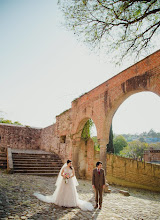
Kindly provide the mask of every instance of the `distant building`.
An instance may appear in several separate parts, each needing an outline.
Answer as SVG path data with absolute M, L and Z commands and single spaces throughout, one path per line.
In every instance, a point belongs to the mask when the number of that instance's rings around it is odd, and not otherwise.
M 160 150 L 154 150 L 153 148 L 149 148 L 151 149 L 144 151 L 144 157 L 143 157 L 145 162 L 155 163 L 160 164 Z

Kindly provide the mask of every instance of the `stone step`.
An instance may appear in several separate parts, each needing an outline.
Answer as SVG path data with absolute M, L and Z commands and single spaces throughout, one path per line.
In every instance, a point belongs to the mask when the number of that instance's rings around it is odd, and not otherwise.
M 0 164 L 1 163 L 7 164 L 7 160 L 0 160 Z
M 42 158 L 40 157 L 45 158 L 60 158 L 56 155 L 48 154 L 21 154 L 23 153 L 19 154 L 12 153 L 12 157 L 15 158 L 19 157 L 17 158 L 22 157 L 27 157 L 28 158 L 33 157 L 36 158 L 34 157 Z
M 24 156 L 14 157 L 12 154 L 12 158 L 15 159 L 33 159 L 31 158 L 36 159 L 49 159 L 60 160 L 60 158 L 58 157 L 48 157 L 34 156 L 30 156 L 26 157 Z
M 45 176 L 49 177 L 56 176 L 59 174 L 57 173 L 19 173 L 22 175 L 32 175 L 41 176 Z
M 26 162 L 30 162 L 33 161 L 34 162 L 38 161 L 43 163 L 47 163 L 47 162 L 49 163 L 52 162 L 50 163 L 54 162 L 58 163 L 62 163 L 62 161 L 60 160 L 51 160 L 47 159 L 49 160 L 45 159 L 46 160 L 38 159 L 13 159 L 13 161 L 20 162 L 24 162 L 22 161 Z
M 40 159 L 36 158 L 38 159 L 13 159 L 13 161 L 18 162 L 30 162 L 28 163 L 35 162 L 45 162 L 43 163 L 47 162 L 52 163 L 53 162 L 62 163 L 61 160 L 51 160 L 47 159 L 49 160 L 45 159 L 46 160 L 42 159 L 44 160 Z
M 3 155 L 7 156 L 6 155 L 6 153 L 4 152 L 0 152 L 0 156 Z
M 15 174 L 16 173 L 31 175 L 52 176 L 54 176 L 58 174 L 62 166 L 63 165 L 61 159 L 57 156 L 59 155 L 40 153 L 33 153 L 29 152 L 27 153 L 12 153 L 13 165 L 13 169 Z
M 48 160 L 61 160 L 59 158 L 49 157 L 11 157 L 16 160 L 22 159 L 27 160 L 35 159 L 33 160 L 37 159 Z
M 43 165 L 39 166 L 40 165 L 26 166 L 25 165 L 17 166 L 13 165 L 13 168 L 16 169 L 21 169 L 23 167 L 27 169 L 38 169 L 42 168 L 49 169 L 55 169 L 55 168 L 60 170 L 62 166 L 47 166 Z
M 41 169 L 37 170 L 26 170 L 22 169 L 24 170 L 14 170 L 14 173 L 38 173 L 36 172 L 41 173 L 54 173 L 58 174 L 59 172 L 59 170 L 39 170 Z
M 6 157 L 6 154 L 4 153 L 0 153 L 0 157 Z
M 5 152 L 0 152 L 0 169 L 6 169 L 7 167 L 7 156 Z
M 52 166 L 53 167 L 62 167 L 62 164 L 58 163 L 60 164 L 54 163 L 28 163 L 30 164 L 26 163 L 14 163 L 16 162 L 13 163 L 14 167 L 24 166 L 25 168 L 25 166 L 28 167 L 36 167 L 37 166 L 38 167 L 43 166 L 48 167 Z
M 7 161 L 7 157 L 0 157 L 0 161 Z
M 63 164 L 61 163 L 51 162 L 53 163 L 48 162 L 44 163 L 46 162 L 33 162 L 35 163 L 31 162 L 33 163 L 29 162 L 30 163 L 24 162 L 19 163 L 21 162 L 13 162 L 13 165 L 16 166 L 29 166 L 27 167 L 32 166 L 55 166 L 62 167 Z
M 47 153 L 39 152 L 39 154 L 37 149 L 37 152 L 28 153 L 26 152 L 27 153 L 22 152 L 24 153 L 20 152 L 12 152 L 12 154 L 17 155 L 37 155 L 35 156 L 40 155 L 45 155 L 58 156 L 57 154 L 48 153 L 46 152 Z
M 0 164 L 1 163 L 7 164 L 7 160 L 0 160 Z
M 0 161 L 0 169 L 6 169 L 7 167 L 7 163 L 1 163 Z
M 42 160 L 47 161 L 48 160 L 61 161 L 60 159 L 56 158 L 45 158 L 41 157 L 43 158 L 39 157 L 27 157 L 29 158 L 25 157 L 18 157 L 20 158 L 16 157 L 17 158 L 12 157 L 14 161 L 15 160 Z
M 55 166 L 62 167 L 63 164 L 59 162 L 58 163 L 56 162 L 48 162 L 34 161 L 13 161 L 13 165 L 16 166 Z
M 14 170 L 38 170 L 36 169 L 43 170 L 47 170 L 45 169 L 50 170 L 54 170 L 59 171 L 60 169 L 60 167 L 41 167 L 43 166 L 39 167 L 23 167 L 25 166 L 19 167 L 15 167 L 14 165 Z
M 6 155 L 6 152 L 4 152 L 0 151 L 0 155 Z
M 7 169 L 7 163 L 6 165 L 4 164 L 0 164 L 0 169 Z

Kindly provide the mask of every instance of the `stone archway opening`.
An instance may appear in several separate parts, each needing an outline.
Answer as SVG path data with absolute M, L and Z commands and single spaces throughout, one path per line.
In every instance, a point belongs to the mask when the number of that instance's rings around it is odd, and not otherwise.
M 86 179 L 90 179 L 92 174 L 92 171 L 95 165 L 95 160 L 99 158 L 99 150 L 100 150 L 97 138 L 97 132 L 96 127 L 92 119 L 88 118 L 86 118 L 82 120 L 79 125 L 78 129 L 79 139 L 78 136 L 76 142 L 76 146 L 73 157 L 77 159 L 74 159 L 74 164 L 77 169 L 77 174 L 79 178 Z
M 142 92 L 133 94 L 126 99 L 117 109 L 112 120 L 113 132 L 115 136 L 114 147 L 115 154 L 123 156 L 120 152 L 128 145 L 126 144 L 131 145 L 130 142 L 135 141 L 135 145 L 137 140 L 137 145 L 139 146 L 143 145 L 142 138 L 144 142 L 144 143 L 148 141 L 144 140 L 143 133 L 147 133 L 152 129 L 156 132 L 160 132 L 160 120 L 159 116 L 160 108 L 160 100 L 158 95 L 152 92 L 144 91 L 146 92 Z M 140 154 L 139 156 L 139 160 L 142 160 L 143 158 Z M 138 156 L 134 155 L 133 159 L 138 158 L 136 157 Z M 138 142 L 140 138 L 141 136 L 141 138 L 140 142 Z M 126 156 L 127 154 L 126 152 L 124 156 Z M 129 153 L 128 153 L 128 157 L 129 157 Z M 145 146 L 141 146 L 144 147 L 145 149 Z

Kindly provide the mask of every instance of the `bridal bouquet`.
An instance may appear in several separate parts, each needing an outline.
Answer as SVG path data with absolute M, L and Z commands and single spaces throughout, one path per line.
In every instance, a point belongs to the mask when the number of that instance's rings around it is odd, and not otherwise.
M 69 173 L 65 173 L 64 175 L 65 181 L 65 183 L 68 183 L 68 178 L 69 180 L 70 174 Z

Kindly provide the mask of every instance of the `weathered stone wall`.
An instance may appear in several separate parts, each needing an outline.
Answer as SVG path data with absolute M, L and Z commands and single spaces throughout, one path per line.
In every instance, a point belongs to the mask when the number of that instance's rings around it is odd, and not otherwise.
M 87 179 L 91 179 L 92 178 L 92 174 L 93 168 L 97 167 L 96 166 L 96 164 L 95 159 L 96 161 L 96 155 L 97 155 L 95 150 L 94 149 L 94 143 L 92 139 L 89 139 L 87 145 L 87 153 L 86 157 L 87 155 L 86 166 L 86 177 Z M 99 158 L 98 159 L 99 161 Z
M 54 124 L 52 125 L 42 129 L 41 134 L 41 144 L 40 148 L 43 150 L 48 151 L 54 151 L 55 153 L 59 153 L 59 150 L 57 146 L 57 138 L 58 140 L 56 133 L 56 124 Z
M 121 185 L 130 187 L 134 187 L 152 190 L 155 191 L 160 191 L 160 165 L 147 163 L 138 161 L 131 159 L 125 158 L 111 154 L 107 154 L 107 179 L 108 183 L 113 184 Z
M 92 139 L 89 139 L 86 144 L 85 141 L 81 140 L 78 147 L 77 156 L 77 171 L 79 172 L 75 174 L 78 175 L 79 178 L 83 178 L 90 179 L 92 178 L 92 169 L 96 167 L 96 163 L 99 159 L 99 151 L 95 151 L 94 148 L 94 143 Z
M 160 150 L 147 150 L 149 151 L 145 151 L 144 154 L 144 161 L 147 162 L 156 161 L 160 161 Z
M 72 148 L 70 135 L 71 131 L 71 124 L 72 126 L 71 117 L 71 110 L 72 109 L 68 110 L 58 116 L 56 116 L 56 123 L 43 129 L 42 128 L 41 137 L 41 146 L 40 148 L 47 151 L 53 152 L 59 155 L 63 162 L 66 162 L 67 159 L 72 159 Z
M 23 126 L 16 125 L 2 124 L 1 122 L 0 127 L 0 148 L 8 148 L 8 147 L 16 149 L 40 149 L 40 145 L 41 129 L 39 129 Z
M 57 133 L 59 137 L 65 135 L 69 135 L 71 134 L 72 124 L 72 109 L 69 109 L 59 115 L 57 116 L 56 117 L 56 124 L 57 128 L 55 129 L 57 129 Z
M 57 145 L 59 149 L 59 154 L 63 161 L 64 162 L 65 162 L 69 159 L 73 160 L 72 159 L 72 138 L 71 134 L 72 122 L 72 110 L 70 109 L 66 111 L 57 116 L 56 117 L 56 133 L 58 138 Z

